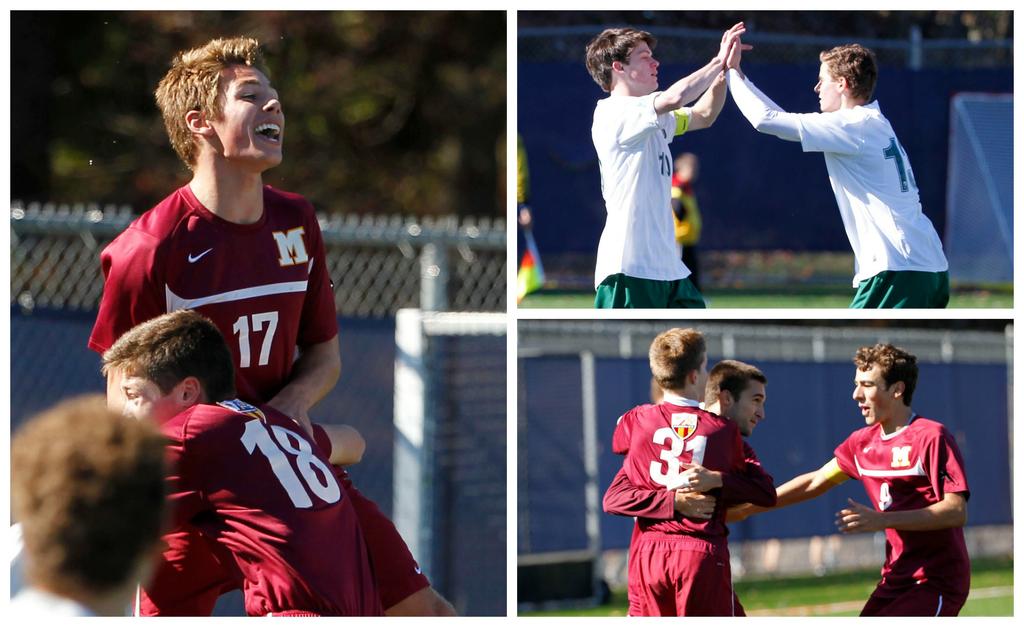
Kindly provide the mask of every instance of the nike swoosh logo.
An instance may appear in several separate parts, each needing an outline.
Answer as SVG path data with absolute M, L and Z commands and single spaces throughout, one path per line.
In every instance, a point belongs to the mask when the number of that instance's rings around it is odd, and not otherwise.
M 194 263 L 213 250 L 213 248 L 210 248 L 195 256 L 191 254 L 188 255 L 188 263 Z
M 422 574 L 421 568 L 417 566 L 417 567 L 414 568 L 416 574 Z

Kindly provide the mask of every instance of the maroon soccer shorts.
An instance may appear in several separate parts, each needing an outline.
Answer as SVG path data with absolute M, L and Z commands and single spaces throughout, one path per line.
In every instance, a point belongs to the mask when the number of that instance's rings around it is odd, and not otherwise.
M 955 597 L 949 596 L 926 584 L 918 584 L 896 591 L 879 587 L 871 595 L 861 612 L 861 616 L 957 616 L 966 599 L 966 594 Z
M 344 487 L 354 507 L 367 547 L 381 598 L 382 607 L 387 610 L 414 593 L 429 586 L 430 582 L 421 572 L 419 566 L 392 522 L 379 508 L 375 503 L 364 496 L 353 486 L 347 473 L 338 473 L 344 482 Z
M 651 616 L 733 616 L 734 600 L 728 551 L 724 543 L 718 545 L 688 536 L 671 534 L 649 533 L 642 535 L 630 550 L 635 550 L 635 558 L 630 560 L 629 585 L 631 595 L 630 615 Z

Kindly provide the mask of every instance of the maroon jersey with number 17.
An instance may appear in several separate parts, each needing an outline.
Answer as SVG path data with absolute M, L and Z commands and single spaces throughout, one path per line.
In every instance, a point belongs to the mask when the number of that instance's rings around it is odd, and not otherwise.
M 898 511 L 920 509 L 941 502 L 947 493 L 960 493 L 966 499 L 969 493 L 962 456 L 953 437 L 941 423 L 915 416 L 907 426 L 886 436 L 879 425 L 868 426 L 853 433 L 834 450 L 837 461 L 844 474 L 861 481 L 875 509 L 879 511 Z M 925 531 L 907 531 L 886 529 L 886 559 L 882 569 L 881 589 L 896 589 L 927 582 L 942 592 L 956 598 L 966 598 L 970 580 L 970 566 L 962 527 Z
M 243 579 L 246 613 L 253 615 L 297 611 L 346 616 L 380 615 L 382 611 L 365 544 L 349 497 L 336 478 L 321 447 L 309 441 L 291 419 L 268 407 L 261 410 L 237 400 L 213 405 L 197 405 L 172 418 L 160 427 L 170 441 L 168 448 L 173 473 L 169 481 L 170 500 L 177 524 L 191 524 L 231 553 Z
M 336 313 L 320 229 L 312 206 L 300 196 L 264 186 L 264 214 L 253 224 L 237 224 L 225 220 L 205 209 L 186 184 L 136 220 L 104 249 L 100 259 L 106 282 L 99 312 L 88 345 L 101 354 L 131 327 L 168 312 L 193 308 L 217 324 L 234 356 L 238 397 L 256 405 L 268 401 L 289 381 L 296 348 L 326 342 L 337 335 Z

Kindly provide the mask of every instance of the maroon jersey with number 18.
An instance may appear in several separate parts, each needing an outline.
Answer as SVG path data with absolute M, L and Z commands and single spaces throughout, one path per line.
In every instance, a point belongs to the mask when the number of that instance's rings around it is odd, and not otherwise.
M 879 511 L 898 511 L 920 509 L 941 502 L 947 493 L 961 493 L 966 500 L 969 494 L 962 456 L 953 437 L 941 423 L 915 416 L 907 426 L 887 436 L 877 424 L 854 432 L 834 450 L 840 468 L 847 475 L 861 481 L 875 509 Z M 962 527 L 927 531 L 907 531 L 886 529 L 886 556 L 879 588 L 895 590 L 922 583 L 928 583 L 953 598 L 965 599 L 969 590 L 970 565 Z
M 319 444 L 311 443 L 291 419 L 268 407 L 261 410 L 237 400 L 211 405 L 195 405 L 160 426 L 170 441 L 168 448 L 173 472 L 168 483 L 175 523 L 192 525 L 230 552 L 243 579 L 246 612 L 251 615 L 298 611 L 327 615 L 360 616 L 383 613 L 364 541 L 349 497 L 336 478 Z
M 100 257 L 106 285 L 88 347 L 102 354 L 127 330 L 158 315 L 182 309 L 194 309 L 216 323 L 234 356 L 238 397 L 256 405 L 270 400 L 290 378 L 296 348 L 324 342 L 337 335 L 336 313 L 320 229 L 312 206 L 300 196 L 264 186 L 264 214 L 253 224 L 238 224 L 224 220 L 204 208 L 186 184 L 136 220 L 104 249 Z

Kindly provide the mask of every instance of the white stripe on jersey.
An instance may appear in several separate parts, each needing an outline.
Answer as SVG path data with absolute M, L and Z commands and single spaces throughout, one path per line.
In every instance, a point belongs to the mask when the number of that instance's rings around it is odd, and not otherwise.
M 919 459 L 914 467 L 903 470 L 891 470 L 887 469 L 879 470 L 871 470 L 862 468 L 855 454 L 854 459 L 857 470 L 860 476 L 883 477 L 921 476 L 926 476 L 921 460 Z
M 165 285 L 167 313 L 185 309 L 194 309 L 211 304 L 231 302 L 270 295 L 299 292 L 306 292 L 309 281 L 295 281 L 270 284 L 230 291 L 194 299 L 186 299 L 175 294 Z

